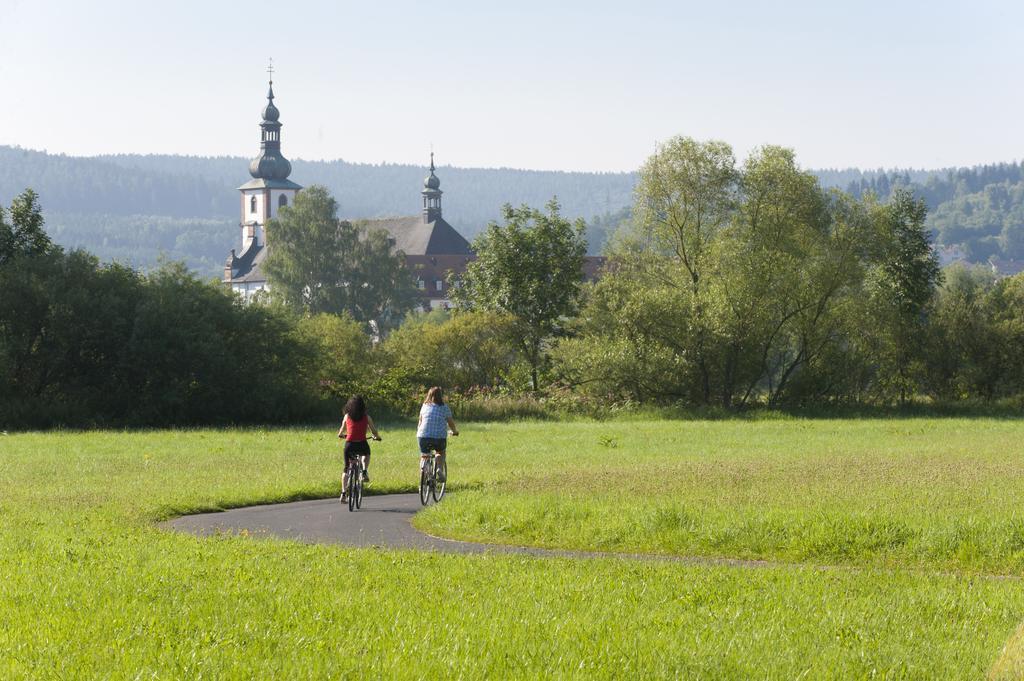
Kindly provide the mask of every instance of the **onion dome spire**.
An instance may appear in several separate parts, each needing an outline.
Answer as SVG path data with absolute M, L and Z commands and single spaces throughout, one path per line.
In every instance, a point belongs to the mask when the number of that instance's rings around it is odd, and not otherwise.
M 267 96 L 268 102 L 262 113 L 263 122 L 277 122 L 280 115 L 279 111 L 273 102 L 274 96 L 272 86 L 273 84 L 271 79 L 269 83 L 269 88 Z
M 440 181 L 435 172 L 434 154 L 431 150 L 431 158 L 429 168 L 430 172 L 423 182 L 424 188 L 421 193 L 423 197 L 423 216 L 424 222 L 431 223 L 441 218 L 441 196 L 443 192 L 439 189 L 440 185 Z
M 432 151 L 430 155 L 431 158 L 429 170 L 430 170 L 429 176 L 425 178 L 424 183 L 425 189 L 432 190 L 438 190 L 440 185 L 440 180 L 435 174 L 436 167 L 434 161 L 434 154 Z
M 270 75 L 267 99 L 267 103 L 262 112 L 260 155 L 250 163 L 250 173 L 253 178 L 268 180 L 286 180 L 292 170 L 291 163 L 282 155 L 280 145 L 280 130 L 282 126 L 279 120 L 280 113 L 274 102 L 273 82 L 272 77 L 273 69 L 272 64 L 267 68 Z

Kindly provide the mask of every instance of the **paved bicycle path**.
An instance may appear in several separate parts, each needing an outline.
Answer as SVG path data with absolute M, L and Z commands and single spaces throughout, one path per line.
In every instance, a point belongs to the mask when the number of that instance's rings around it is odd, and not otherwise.
M 560 550 L 466 542 L 434 537 L 421 532 L 411 525 L 411 517 L 422 508 L 417 493 L 365 496 L 361 510 L 350 512 L 337 498 L 245 507 L 210 513 L 183 516 L 163 522 L 163 527 L 202 536 L 230 533 L 261 537 L 277 537 L 309 543 L 339 544 L 349 546 L 423 550 L 450 553 L 487 553 L 520 554 L 548 557 L 644 559 L 711 565 L 729 565 L 745 567 L 778 567 L 778 563 L 745 560 Z

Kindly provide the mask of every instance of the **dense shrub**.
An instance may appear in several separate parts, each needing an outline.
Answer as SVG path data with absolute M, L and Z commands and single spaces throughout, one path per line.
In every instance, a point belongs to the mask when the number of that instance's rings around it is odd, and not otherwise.
M 243 305 L 220 284 L 200 282 L 179 264 L 170 264 L 146 276 L 119 265 L 101 265 L 88 253 L 57 251 L 18 258 L 0 268 L 0 416 L 0 427 L 15 428 L 106 424 L 153 425 L 286 421 L 308 415 L 312 402 L 299 381 L 302 347 L 289 341 L 290 320 L 268 308 Z
M 346 314 L 341 315 L 322 314 L 311 316 L 296 316 L 290 318 L 292 326 L 290 337 L 301 351 L 298 373 L 304 394 L 317 401 L 330 400 L 351 392 L 357 392 L 369 382 L 373 381 L 376 374 L 374 360 L 379 353 L 375 353 L 365 327 Z
M 384 360 L 418 385 L 444 385 L 455 389 L 474 387 L 507 385 L 513 378 L 512 372 L 520 359 L 515 335 L 516 327 L 515 320 L 509 315 L 496 312 L 480 311 L 476 312 L 413 314 L 383 342 Z

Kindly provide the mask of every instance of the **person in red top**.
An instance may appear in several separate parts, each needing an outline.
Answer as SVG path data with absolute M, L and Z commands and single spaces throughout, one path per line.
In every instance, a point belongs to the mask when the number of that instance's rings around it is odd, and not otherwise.
M 348 462 L 357 456 L 362 458 L 364 469 L 363 478 L 364 482 L 369 482 L 368 467 L 371 452 L 366 437 L 367 428 L 372 432 L 374 440 L 381 441 L 380 436 L 371 417 L 367 412 L 364 398 L 360 395 L 353 395 L 344 406 L 342 424 L 338 432 L 338 438 L 345 438 L 344 453 L 344 470 L 342 486 L 342 502 L 348 501 L 344 493 L 347 488 L 347 476 Z

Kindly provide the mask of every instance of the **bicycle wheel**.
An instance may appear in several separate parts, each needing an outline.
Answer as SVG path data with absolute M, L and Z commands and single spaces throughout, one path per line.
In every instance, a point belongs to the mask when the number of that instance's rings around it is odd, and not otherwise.
M 443 497 L 445 492 L 447 476 L 446 461 L 442 459 L 441 462 L 435 465 L 434 483 L 432 493 L 435 502 L 439 502 Z
M 429 461 L 425 462 L 421 470 L 419 494 L 420 494 L 421 505 L 427 505 L 431 492 L 431 471 L 432 465 Z
M 356 473 L 357 478 L 356 479 L 355 504 L 356 508 L 360 509 L 362 504 L 363 496 L 362 466 L 358 466 Z
M 356 481 L 358 474 L 355 466 L 350 466 L 348 484 L 348 508 L 350 512 L 355 510 L 356 496 Z

